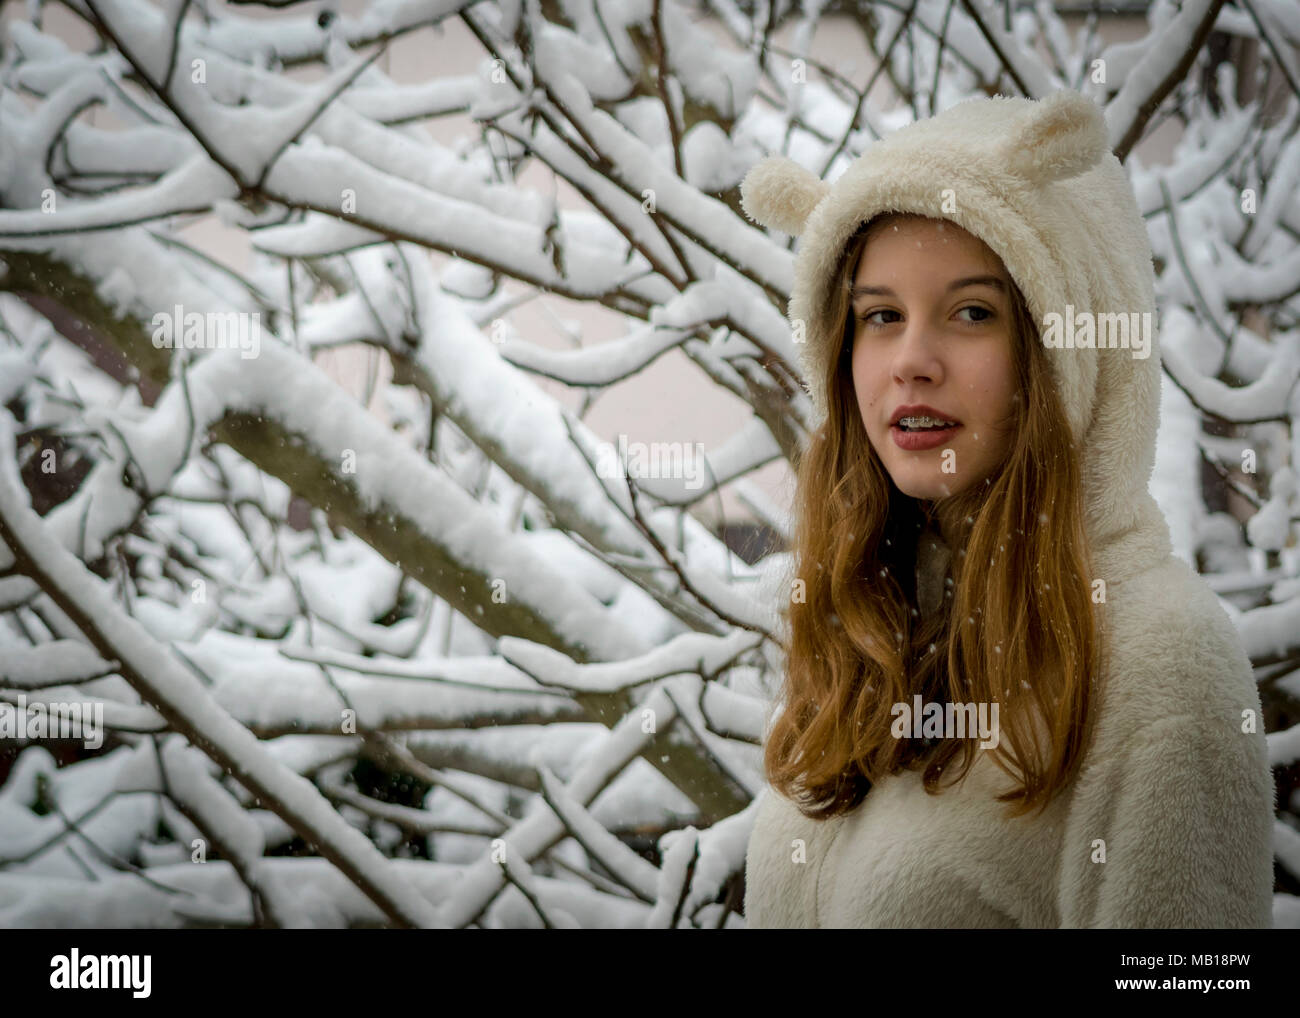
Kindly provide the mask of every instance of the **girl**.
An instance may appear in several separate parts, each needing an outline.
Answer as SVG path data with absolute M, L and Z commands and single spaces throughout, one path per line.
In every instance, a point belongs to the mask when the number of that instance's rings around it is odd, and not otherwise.
M 752 220 L 800 238 L 789 310 L 817 425 L 800 459 L 785 683 L 763 748 L 768 781 L 748 846 L 745 907 L 748 926 L 967 927 L 1271 927 L 1273 790 L 1256 687 L 1233 625 L 1205 583 L 1172 552 L 1166 524 L 1147 488 L 1154 459 L 1160 385 L 1159 355 L 1150 341 L 1154 281 L 1146 231 L 1124 170 L 1108 148 L 1101 110 L 1080 94 L 1064 90 L 1041 101 L 1002 97 L 970 100 L 874 143 L 832 187 L 784 157 L 763 159 L 742 182 L 742 203 Z

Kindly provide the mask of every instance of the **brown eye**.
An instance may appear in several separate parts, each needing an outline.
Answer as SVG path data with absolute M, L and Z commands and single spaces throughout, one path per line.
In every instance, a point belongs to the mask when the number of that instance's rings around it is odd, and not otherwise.
M 975 318 L 972 324 L 984 323 L 995 317 L 994 312 L 989 309 L 979 305 L 970 305 L 959 309 L 959 313 L 969 311 L 974 311 L 982 313 L 985 317 L 979 317 Z
M 898 315 L 900 313 L 892 309 L 880 309 L 868 313 L 864 315 L 858 316 L 858 320 L 865 323 L 870 328 L 881 328 L 888 324 L 894 324 L 891 322 L 880 322 L 871 320 L 877 315 L 886 314 Z

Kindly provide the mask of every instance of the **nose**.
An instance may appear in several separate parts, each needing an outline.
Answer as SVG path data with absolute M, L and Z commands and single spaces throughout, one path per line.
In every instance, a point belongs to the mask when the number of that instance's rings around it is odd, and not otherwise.
M 898 339 L 893 354 L 891 369 L 895 381 L 905 385 L 921 380 L 937 384 L 942 381 L 943 369 L 936 338 L 924 320 L 919 315 L 910 321 Z

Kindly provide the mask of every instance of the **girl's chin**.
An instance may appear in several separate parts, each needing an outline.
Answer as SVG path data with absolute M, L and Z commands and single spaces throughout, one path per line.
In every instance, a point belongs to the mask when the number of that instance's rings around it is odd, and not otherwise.
M 890 473 L 893 483 L 902 494 L 923 501 L 933 501 L 959 494 L 966 486 L 965 479 L 959 474 L 946 474 L 938 475 L 938 464 L 928 465 L 909 465 Z
M 941 489 L 929 484 L 912 486 L 895 479 L 895 484 L 899 491 L 908 496 L 923 501 L 934 502 L 960 493 L 960 489 L 948 486 Z

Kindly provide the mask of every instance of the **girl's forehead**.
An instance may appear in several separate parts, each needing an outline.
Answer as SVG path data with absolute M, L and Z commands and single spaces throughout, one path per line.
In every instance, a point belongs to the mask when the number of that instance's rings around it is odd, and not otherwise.
M 946 220 L 909 215 L 905 216 L 893 216 L 882 222 L 874 222 L 866 232 L 864 252 L 883 242 L 905 240 L 973 248 L 992 253 L 985 243 L 977 237 L 959 226 Z
M 895 259 L 910 246 L 924 254 L 927 260 L 934 259 L 978 265 L 984 271 L 1006 278 L 1010 278 L 1000 258 L 979 238 L 951 224 L 944 227 L 931 226 L 924 222 L 914 228 L 911 224 L 903 224 L 896 234 L 888 224 L 877 234 L 870 235 L 858 255 L 854 276 L 860 276 L 865 272 L 900 271 L 904 268 Z

